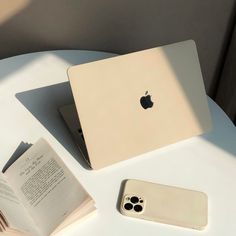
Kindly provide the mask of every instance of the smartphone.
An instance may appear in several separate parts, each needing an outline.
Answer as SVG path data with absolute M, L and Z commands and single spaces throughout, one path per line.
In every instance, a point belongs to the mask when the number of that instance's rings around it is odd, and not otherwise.
M 120 197 L 118 202 L 121 214 L 131 217 L 152 221 L 199 230 L 203 230 L 207 226 L 208 220 L 208 199 L 206 193 L 182 188 L 137 180 L 130 179 L 123 182 Z

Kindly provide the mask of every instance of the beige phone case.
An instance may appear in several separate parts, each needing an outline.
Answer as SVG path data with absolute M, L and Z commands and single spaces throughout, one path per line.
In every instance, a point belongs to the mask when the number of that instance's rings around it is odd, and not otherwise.
M 189 228 L 200 230 L 204 229 L 207 225 L 208 211 L 207 196 L 205 193 L 176 187 L 135 180 L 128 180 L 125 182 L 120 204 L 120 212 L 124 215 L 137 218 L 168 224 Z

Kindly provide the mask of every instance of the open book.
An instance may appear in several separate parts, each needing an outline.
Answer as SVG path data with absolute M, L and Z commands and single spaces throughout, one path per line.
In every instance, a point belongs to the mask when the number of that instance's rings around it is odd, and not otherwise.
M 78 181 L 69 170 L 60 158 L 46 141 L 41 138 L 37 143 L 32 146 L 13 162 L 11 160 L 0 175 L 0 232 L 4 232 L 7 235 L 19 235 L 42 236 L 46 236 L 54 234 L 67 226 L 78 221 L 95 212 L 96 208 L 93 200 Z

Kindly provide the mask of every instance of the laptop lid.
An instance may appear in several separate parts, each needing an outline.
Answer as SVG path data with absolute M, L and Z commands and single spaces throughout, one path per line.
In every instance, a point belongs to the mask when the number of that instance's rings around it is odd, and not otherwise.
M 195 43 L 191 40 L 174 44 L 150 49 L 102 60 L 70 67 L 68 71 L 69 78 L 78 114 L 82 128 L 86 145 L 88 151 L 90 162 L 93 169 L 99 169 L 153 150 L 208 131 L 211 127 L 211 120 L 202 76 Z

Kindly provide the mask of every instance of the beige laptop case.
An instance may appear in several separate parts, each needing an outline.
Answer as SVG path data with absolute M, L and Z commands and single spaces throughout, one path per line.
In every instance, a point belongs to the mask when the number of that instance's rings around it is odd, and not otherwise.
M 195 43 L 191 40 L 174 44 L 141 51 L 85 64 L 70 67 L 68 71 L 68 75 L 82 128 L 91 165 L 93 169 L 99 169 L 117 162 L 122 161 L 153 150 L 208 131 L 211 127 L 211 120 L 204 86 Z M 152 108 L 144 109 L 141 105 L 140 100 L 147 92 L 151 97 L 153 104 Z

